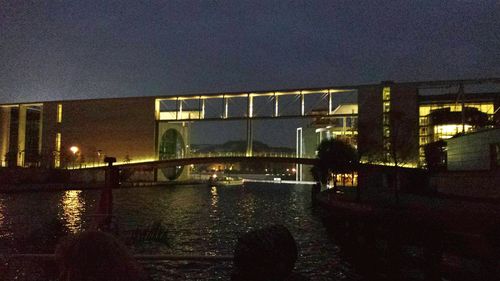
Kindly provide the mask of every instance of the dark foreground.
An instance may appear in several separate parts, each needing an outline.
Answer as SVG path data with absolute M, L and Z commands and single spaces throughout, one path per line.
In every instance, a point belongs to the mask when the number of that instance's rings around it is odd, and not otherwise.
M 289 229 L 297 242 L 299 255 L 295 270 L 311 280 L 357 280 L 361 279 L 339 254 L 339 248 L 330 238 L 320 218 L 311 207 L 309 186 L 263 184 L 250 184 L 244 187 L 173 186 L 163 187 L 133 188 L 113 191 L 114 197 L 113 215 L 118 235 L 135 254 L 202 255 L 232 255 L 238 237 L 245 232 L 271 224 L 282 223 Z M 5 253 L 51 253 L 60 238 L 68 234 L 88 229 L 99 198 L 99 192 L 95 190 L 79 191 L 67 191 L 6 194 L 0 194 L 0 252 Z M 142 264 L 153 280 L 228 280 L 232 269 L 232 262 L 180 261 L 169 261 L 157 263 L 149 262 Z M 8 271 L 8 275 L 2 275 L 5 280 L 47 280 L 44 271 L 46 264 L 26 260 L 20 261 L 2 261 Z M 141 230 L 159 229 L 166 231 L 167 235 L 141 235 Z
M 336 193 L 329 190 L 320 194 L 318 204 L 328 210 L 325 220 L 325 224 L 333 235 L 334 239 L 340 246 L 342 256 L 350 260 L 358 272 L 372 280 L 499 280 L 500 272 L 500 208 L 496 203 L 472 201 L 463 199 L 421 196 L 404 193 L 397 202 L 390 193 L 374 195 L 358 202 L 347 192 Z

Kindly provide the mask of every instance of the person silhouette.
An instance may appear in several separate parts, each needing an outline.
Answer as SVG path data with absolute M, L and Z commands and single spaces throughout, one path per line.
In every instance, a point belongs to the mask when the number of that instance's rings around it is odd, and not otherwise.
M 141 281 L 149 280 L 141 267 L 120 241 L 110 234 L 100 231 L 87 231 L 76 235 L 68 237 L 58 244 L 55 253 L 56 259 L 59 269 L 59 281 L 119 281 Z

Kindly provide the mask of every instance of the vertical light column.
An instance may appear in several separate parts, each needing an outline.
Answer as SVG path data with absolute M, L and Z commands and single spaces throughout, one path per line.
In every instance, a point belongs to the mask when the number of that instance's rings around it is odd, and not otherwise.
M 246 156 L 249 157 L 253 155 L 253 131 L 252 127 L 253 107 L 253 96 L 249 93 L 247 97 L 248 98 L 247 107 L 247 143 Z
M 274 96 L 275 105 L 274 112 L 274 116 L 277 117 L 279 116 L 279 95 L 278 97 L 275 93 Z
M 250 93 L 248 96 L 248 105 L 247 112 L 248 110 L 247 115 L 250 118 L 254 117 L 253 116 L 253 97 Z
M 155 118 L 156 120 L 160 120 L 160 101 L 161 100 L 157 99 L 155 101 Z
M 297 128 L 296 137 L 296 156 L 297 158 L 301 158 L 303 155 L 302 136 L 302 128 Z M 302 173 L 302 164 L 296 164 L 296 181 L 301 181 L 303 180 Z
M 10 107 L 0 107 L 0 166 L 5 166 L 7 165 L 6 160 L 6 156 L 8 152 L 9 146 L 10 120 Z
M 331 115 L 333 110 L 332 99 L 332 94 L 330 90 L 328 90 L 328 107 L 329 109 L 328 114 Z
M 18 132 L 18 150 L 17 165 L 20 166 L 24 166 L 25 153 L 26 137 L 26 115 L 27 107 L 24 105 L 20 105 L 19 108 L 19 116 L 18 123 L 19 121 Z
M 44 108 L 42 104 L 40 107 L 39 125 L 38 140 L 38 153 L 41 157 L 42 153 L 42 148 L 43 138 L 42 140 L 43 134 L 43 122 Z M 40 166 L 42 163 L 42 161 L 40 161 Z
M 252 124 L 252 120 L 251 118 L 247 118 L 247 143 L 246 156 L 249 157 L 253 156 L 253 133 Z
M 57 123 L 62 123 L 62 119 L 63 109 L 62 104 L 58 104 L 57 107 Z
M 201 99 L 201 114 L 200 119 L 204 119 L 205 117 L 205 99 Z
M 61 164 L 61 141 L 62 137 L 61 132 L 61 127 L 59 126 L 58 125 L 57 129 L 55 141 L 55 148 L 53 152 L 52 152 L 54 159 L 54 164 L 53 162 L 54 168 L 60 168 Z M 62 103 L 57 105 L 56 120 L 57 124 L 61 124 L 62 123 L 63 113 L 63 107 Z M 158 120 L 159 118 L 160 104 L 159 100 L 155 100 L 155 115 Z
M 183 101 L 181 98 L 179 101 L 179 117 L 180 119 L 184 119 L 182 114 L 183 110 Z
M 300 94 L 301 106 L 301 116 L 304 116 L 305 114 L 305 101 L 304 96 L 301 90 Z
M 223 97 L 224 105 L 224 109 L 223 118 L 226 119 L 228 118 L 228 97 L 227 99 L 224 95 Z
M 54 166 L 55 168 L 59 168 L 60 166 L 60 160 L 61 142 L 61 133 L 56 133 L 55 145 L 54 160 Z
M 391 103 L 391 88 L 389 87 L 383 87 L 382 94 L 383 114 L 382 119 L 383 117 L 383 147 L 385 154 L 386 159 L 387 159 L 391 156 L 389 156 L 391 147 L 391 139 L 390 141 L 391 133 L 390 115 Z

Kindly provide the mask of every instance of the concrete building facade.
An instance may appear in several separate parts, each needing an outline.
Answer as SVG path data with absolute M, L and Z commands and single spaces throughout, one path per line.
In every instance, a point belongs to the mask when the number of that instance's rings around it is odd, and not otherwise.
M 182 96 L 121 98 L 40 102 L 0 105 L 0 166 L 17 166 L 68 167 L 101 163 L 105 155 L 114 156 L 120 162 L 156 160 L 162 157 L 165 147 L 162 140 L 169 127 L 184 127 L 190 122 L 201 120 L 222 120 L 291 117 L 282 115 L 285 111 L 277 101 L 297 100 L 299 108 L 290 116 L 300 118 L 318 118 L 318 111 L 307 112 L 308 95 L 318 94 L 326 109 L 323 114 L 328 122 L 312 129 L 303 128 L 297 139 L 297 151 L 313 154 L 313 147 L 306 139 L 317 141 L 317 136 L 308 137 L 310 131 L 325 137 L 333 134 L 356 137 L 354 143 L 362 155 L 387 163 L 396 160 L 401 164 L 422 165 L 422 146 L 431 140 L 427 121 L 434 110 L 449 107 L 449 103 L 440 103 L 431 97 L 424 101 L 420 98 L 422 89 L 430 87 L 450 87 L 465 84 L 490 83 L 498 88 L 500 79 L 440 81 L 399 83 L 387 82 L 371 85 L 356 85 L 307 89 L 279 90 L 237 93 L 188 95 Z M 344 105 L 356 107 L 356 112 L 346 112 L 339 117 L 357 119 L 347 127 L 347 119 L 344 120 L 343 131 L 337 128 L 335 115 L 336 109 L 331 106 L 335 93 L 349 91 L 357 94 L 357 105 Z M 476 106 L 479 111 L 486 113 L 491 120 L 499 120 L 499 91 L 488 96 L 489 101 L 481 103 L 473 99 L 462 102 L 463 108 Z M 270 116 L 258 116 L 255 109 L 260 101 L 264 103 L 273 100 Z M 244 101 L 244 114 L 233 117 L 230 99 Z M 177 129 L 185 145 L 189 145 L 189 136 L 181 129 Z M 221 113 L 207 112 L 211 102 L 213 107 L 221 108 Z M 165 137 L 165 142 L 172 142 L 170 135 Z M 163 101 L 167 101 L 171 105 L 163 107 Z M 181 142 L 175 142 L 175 147 L 182 150 L 179 146 Z

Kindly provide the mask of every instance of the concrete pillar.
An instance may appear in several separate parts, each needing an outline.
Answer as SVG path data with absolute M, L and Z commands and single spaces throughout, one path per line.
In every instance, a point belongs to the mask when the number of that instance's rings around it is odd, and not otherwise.
M 247 118 L 247 143 L 246 156 L 253 156 L 253 135 L 252 120 L 251 118 Z
M 274 95 L 275 105 L 275 109 L 274 116 L 277 117 L 279 116 L 279 96 Z
M 329 110 L 328 114 L 331 115 L 333 111 L 333 105 L 332 101 L 333 102 L 332 94 L 329 89 L 328 94 L 328 100 Z
M 202 99 L 201 102 L 201 110 L 200 119 L 204 119 L 205 117 L 205 99 Z
M 7 165 L 6 160 L 6 154 L 8 153 L 9 147 L 10 122 L 10 108 L 8 107 L 0 107 L 0 166 L 5 166 Z
M 305 100 L 304 93 L 303 95 L 301 91 L 300 95 L 301 111 L 301 116 L 304 116 L 305 114 Z
M 17 165 L 20 166 L 24 166 L 25 153 L 26 135 L 26 113 L 27 107 L 20 104 L 19 109 L 19 113 L 18 140 L 18 154 Z
M 223 102 L 224 106 L 223 111 L 223 117 L 224 119 L 228 118 L 228 98 L 223 97 Z

